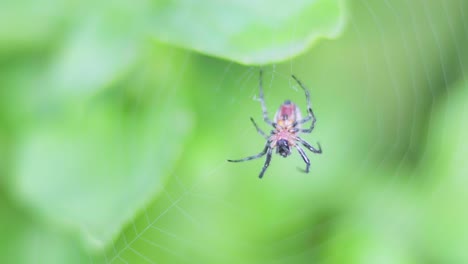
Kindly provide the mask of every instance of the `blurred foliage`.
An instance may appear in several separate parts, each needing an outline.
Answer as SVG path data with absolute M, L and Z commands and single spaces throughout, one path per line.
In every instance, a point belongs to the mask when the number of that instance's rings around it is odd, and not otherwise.
M 341 0 L 323 0 L 309 1 L 305 0 L 279 1 L 264 0 L 258 1 L 241 0 L 237 1 L 200 1 L 185 0 L 181 1 L 161 1 L 153 7 L 154 12 L 151 20 L 151 30 L 158 40 L 204 53 L 221 57 L 245 64 L 264 64 L 282 61 L 302 52 L 310 45 L 319 38 L 326 37 L 336 37 L 342 32 L 345 22 L 345 2 Z
M 6 1 L 0 2 L 0 263 L 396 263 L 468 263 L 468 219 L 467 200 L 468 168 L 463 159 L 468 155 L 468 146 L 464 137 L 468 123 L 468 2 L 462 0 L 372 1 L 271 1 L 219 3 L 215 1 L 115 1 L 111 3 L 92 1 Z M 312 163 L 310 175 L 297 170 L 305 165 L 296 153 L 286 160 L 275 155 L 264 179 L 257 179 L 263 160 L 234 164 L 227 163 L 226 158 L 238 158 L 260 152 L 265 142 L 247 120 L 251 116 L 265 129 L 258 100 L 258 68 L 236 65 L 282 62 L 263 66 L 266 102 L 271 115 L 287 97 L 304 109 L 304 95 L 290 75 L 295 73 L 311 91 L 313 108 L 318 120 L 313 134 L 304 136 L 311 144 L 322 143 L 323 155 L 310 155 Z M 220 57 L 208 57 L 197 52 Z

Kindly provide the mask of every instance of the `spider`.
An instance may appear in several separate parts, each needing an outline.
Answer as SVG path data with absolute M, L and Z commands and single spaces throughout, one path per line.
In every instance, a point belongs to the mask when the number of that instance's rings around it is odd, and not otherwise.
M 264 121 L 274 128 L 268 136 L 260 129 L 252 117 L 250 118 L 258 133 L 264 137 L 267 141 L 263 150 L 259 154 L 236 160 L 227 160 L 230 162 L 243 162 L 263 157 L 266 153 L 266 159 L 258 178 L 262 178 L 270 163 L 273 151 L 276 147 L 276 153 L 285 158 L 291 154 L 291 148 L 295 147 L 306 164 L 305 173 L 309 173 L 310 161 L 300 144 L 312 152 L 318 154 L 323 153 L 319 142 L 317 150 L 310 144 L 298 136 L 301 133 L 311 133 L 314 128 L 316 120 L 310 104 L 310 97 L 309 92 L 298 78 L 294 75 L 291 76 L 299 85 L 303 89 L 305 93 L 307 104 L 307 117 L 302 118 L 299 110 L 297 106 L 289 100 L 285 100 L 276 113 L 273 123 L 269 118 L 264 99 L 262 83 L 263 75 L 262 70 L 260 70 L 259 77 L 259 97 L 262 109 Z M 311 126 L 307 129 L 302 129 L 301 125 L 311 120 Z

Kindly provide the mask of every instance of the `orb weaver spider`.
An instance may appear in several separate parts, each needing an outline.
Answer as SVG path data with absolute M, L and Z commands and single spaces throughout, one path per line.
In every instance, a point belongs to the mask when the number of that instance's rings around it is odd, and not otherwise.
M 266 159 L 258 178 L 262 178 L 271 161 L 273 151 L 276 147 L 276 153 L 285 158 L 291 154 L 291 148 L 295 147 L 306 164 L 305 173 L 309 173 L 310 161 L 303 149 L 298 145 L 300 144 L 315 154 L 322 154 L 320 143 L 317 143 L 319 149 L 315 149 L 311 144 L 299 137 L 299 133 L 311 133 L 315 125 L 316 119 L 312 110 L 310 100 L 310 96 L 309 92 L 298 78 L 294 75 L 291 76 L 299 85 L 303 89 L 305 93 L 307 105 L 307 117 L 302 118 L 298 107 L 289 100 L 286 100 L 279 108 L 275 115 L 274 122 L 269 119 L 267 110 L 264 99 L 262 80 L 263 78 L 263 73 L 260 69 L 259 78 L 259 99 L 261 104 L 263 115 L 263 120 L 274 128 L 268 136 L 261 130 L 252 117 L 250 118 L 258 133 L 264 137 L 267 141 L 263 150 L 259 154 L 236 160 L 227 160 L 230 162 L 243 162 L 263 157 L 266 153 Z M 310 127 L 302 130 L 301 125 L 312 120 Z

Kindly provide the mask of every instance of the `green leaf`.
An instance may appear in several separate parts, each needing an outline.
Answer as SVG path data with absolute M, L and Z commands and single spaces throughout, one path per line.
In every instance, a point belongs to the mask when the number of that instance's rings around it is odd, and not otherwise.
M 464 186 L 468 184 L 466 176 L 468 173 L 468 166 L 465 159 L 468 154 L 468 145 L 465 138 L 466 132 L 468 129 L 468 83 L 464 82 L 459 82 L 450 89 L 452 93 L 443 103 L 438 105 L 436 114 L 431 125 L 430 134 L 428 142 L 428 154 L 425 159 L 422 168 L 428 170 L 425 173 L 434 177 L 436 188 L 440 188 L 441 183 L 455 189 L 461 188 L 460 194 L 466 195 Z M 449 192 L 453 194 L 453 190 Z
M 0 194 L 0 215 L 3 215 L 0 219 L 0 232 L 3 236 L 0 240 L 0 262 L 3 263 L 65 263 L 85 263 L 93 257 L 85 252 L 76 242 L 68 236 L 65 236 L 59 232 L 55 228 L 33 220 L 31 216 L 16 208 Z
M 468 218 L 468 210 L 465 203 L 468 198 L 466 190 L 468 183 L 468 165 L 466 161 L 468 154 L 468 144 L 466 140 L 466 136 L 468 129 L 468 84 L 465 80 L 457 83 L 449 89 L 450 93 L 444 102 L 435 107 L 436 111 L 431 123 L 428 141 L 427 154 L 421 165 L 421 174 L 429 178 L 431 183 L 427 185 L 424 208 L 426 212 L 426 222 L 422 229 L 422 240 L 429 253 L 441 263 L 466 263 L 468 259 L 468 254 L 465 246 L 468 242 L 468 229 L 466 225 Z
M 49 43 L 51 38 L 59 32 L 61 22 L 65 21 L 64 9 L 65 3 L 62 1 L 49 0 L 41 1 L 24 1 L 4 0 L 0 2 L 0 61 L 3 56 L 9 57 L 12 53 L 21 52 L 28 50 L 34 50 L 40 48 Z
M 147 88 L 136 89 L 134 83 L 125 85 L 123 91 L 114 87 L 108 93 L 93 97 L 88 100 L 79 100 L 57 109 L 52 106 L 36 115 L 37 120 L 21 139 L 18 147 L 14 172 L 13 191 L 24 203 L 40 215 L 55 224 L 78 232 L 87 245 L 94 249 L 106 246 L 119 232 L 122 227 L 139 210 L 162 189 L 165 180 L 178 157 L 190 126 L 190 120 L 185 111 L 179 106 L 170 93 L 156 89 L 164 85 L 152 86 L 146 81 Z
M 140 12 L 141 5 L 120 1 L 110 6 L 98 2 L 81 4 L 78 14 L 72 20 L 70 28 L 51 58 L 50 64 L 45 73 L 44 81 L 47 87 L 51 87 L 50 92 L 62 97 L 86 96 L 106 87 L 124 77 L 135 65 L 141 55 L 142 46 L 141 31 L 141 19 L 137 19 Z
M 302 0 L 284 1 L 215 1 L 211 0 L 201 1 L 181 0 L 183 1 L 165 1 L 154 8 L 152 27 L 155 36 L 158 40 L 207 54 L 216 56 L 245 64 L 264 64 L 282 61 L 301 53 L 319 38 L 331 38 L 336 37 L 342 32 L 345 22 L 345 11 L 344 0 L 326 0 L 306 1 Z

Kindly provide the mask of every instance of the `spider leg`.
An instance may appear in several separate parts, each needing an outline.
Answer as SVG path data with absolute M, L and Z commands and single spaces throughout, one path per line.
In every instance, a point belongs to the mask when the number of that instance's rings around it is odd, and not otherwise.
M 266 139 L 268 139 L 268 137 L 265 133 L 265 132 L 260 129 L 252 117 L 250 118 L 258 133 L 264 137 Z
M 264 70 L 260 69 L 259 78 L 259 101 L 260 99 L 263 115 L 264 121 L 268 124 L 274 127 L 276 127 L 276 123 L 273 122 L 269 119 L 268 114 L 267 108 L 264 100 L 263 85 L 263 71 Z
M 313 120 L 312 121 L 310 128 L 306 129 L 301 129 L 301 132 L 304 133 L 311 133 L 314 128 L 316 120 L 315 116 L 312 109 L 310 101 L 310 96 L 309 92 L 298 78 L 294 75 L 292 75 L 292 76 L 304 91 L 306 96 L 307 105 L 307 109 L 308 115 L 307 117 L 297 122 L 297 124 L 302 124 L 309 121 L 309 120 Z
M 270 149 L 269 144 L 269 142 L 268 141 L 263 151 L 256 155 L 251 156 L 241 159 L 235 160 L 231 160 L 229 159 L 226 161 L 231 162 L 242 162 L 251 160 L 259 158 L 265 155 L 266 154 L 268 149 Z
M 272 148 L 268 148 L 267 155 L 264 165 L 259 175 L 260 180 L 263 176 L 270 163 L 272 155 Z
M 304 146 L 312 152 L 317 154 L 321 154 L 322 152 L 321 146 L 319 142 L 317 142 L 318 148 L 319 149 L 316 149 L 312 146 L 306 141 L 299 137 L 297 137 L 297 140 Z
M 310 161 L 303 149 L 301 147 L 296 145 L 296 147 L 299 153 L 306 164 L 306 168 L 304 172 L 307 173 L 309 173 Z

